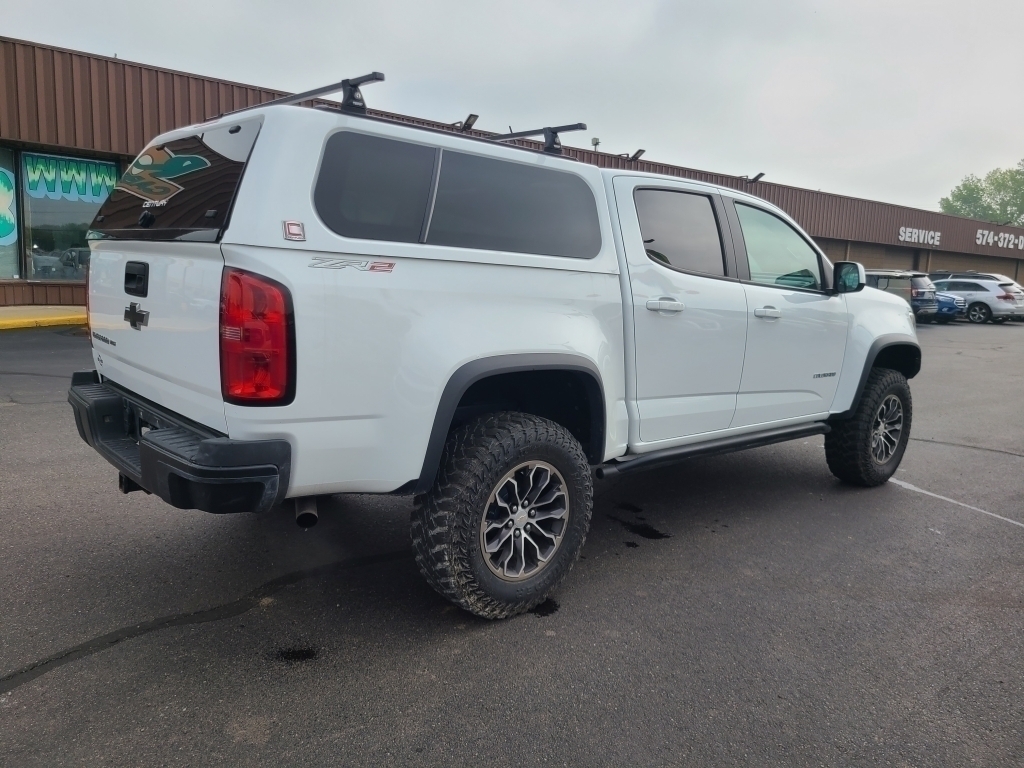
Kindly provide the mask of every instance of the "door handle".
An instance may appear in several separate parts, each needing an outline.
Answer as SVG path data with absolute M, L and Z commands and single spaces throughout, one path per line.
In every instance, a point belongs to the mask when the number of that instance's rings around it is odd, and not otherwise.
M 680 312 L 685 310 L 685 305 L 679 301 L 664 299 L 657 300 L 649 300 L 645 303 L 648 310 L 662 312 Z
M 754 314 L 756 317 L 767 318 L 781 318 L 782 314 L 781 310 L 771 306 L 767 306 L 760 308 L 754 308 Z

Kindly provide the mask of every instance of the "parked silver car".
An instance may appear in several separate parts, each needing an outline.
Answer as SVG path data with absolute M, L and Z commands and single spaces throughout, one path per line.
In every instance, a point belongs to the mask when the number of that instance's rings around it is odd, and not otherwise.
M 967 305 L 967 319 L 974 324 L 987 322 L 1002 323 L 1011 318 L 1024 317 L 1024 291 L 1012 281 L 1002 280 L 987 276 L 979 275 L 970 279 L 946 279 L 935 281 L 936 290 L 965 298 Z

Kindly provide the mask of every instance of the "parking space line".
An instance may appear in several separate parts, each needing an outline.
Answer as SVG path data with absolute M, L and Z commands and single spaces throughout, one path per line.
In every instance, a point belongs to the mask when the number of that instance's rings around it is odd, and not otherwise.
M 942 500 L 952 504 L 960 506 L 1018 526 L 1024 528 L 1024 523 L 1011 519 L 1002 516 L 944 496 L 927 491 L 904 481 L 898 480 L 894 478 L 890 478 L 888 482 L 903 488 Z

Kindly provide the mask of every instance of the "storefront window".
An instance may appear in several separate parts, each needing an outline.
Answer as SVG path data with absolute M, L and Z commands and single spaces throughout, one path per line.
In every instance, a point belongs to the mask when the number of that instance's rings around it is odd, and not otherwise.
M 19 277 L 17 199 L 15 181 L 15 169 L 13 152 L 0 148 L 0 279 L 10 279 Z
M 107 198 L 117 181 L 117 165 L 111 162 L 23 152 L 22 157 L 22 171 L 24 223 L 23 246 L 26 252 L 28 279 L 81 281 L 85 279 L 89 256 L 89 247 L 86 238 L 87 230 L 102 202 Z

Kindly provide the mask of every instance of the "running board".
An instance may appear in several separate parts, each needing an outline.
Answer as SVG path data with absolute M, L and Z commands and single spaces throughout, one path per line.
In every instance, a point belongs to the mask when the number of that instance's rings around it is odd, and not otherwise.
M 676 447 L 639 455 L 635 458 L 625 461 L 607 463 L 596 468 L 595 473 L 598 479 L 605 479 L 616 475 L 668 465 L 694 457 L 723 454 L 826 433 L 830 431 L 829 425 L 823 422 L 817 422 L 722 438 L 705 442 Z

